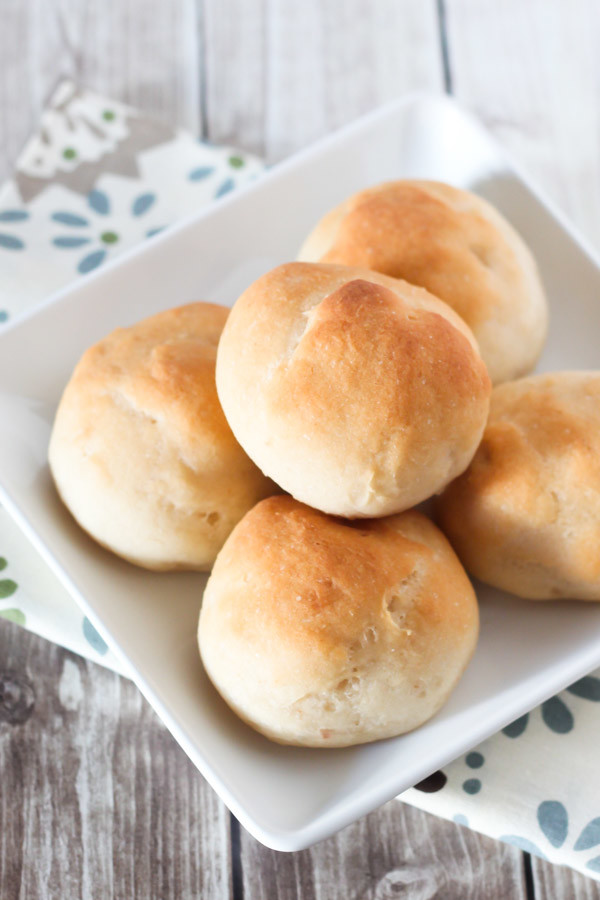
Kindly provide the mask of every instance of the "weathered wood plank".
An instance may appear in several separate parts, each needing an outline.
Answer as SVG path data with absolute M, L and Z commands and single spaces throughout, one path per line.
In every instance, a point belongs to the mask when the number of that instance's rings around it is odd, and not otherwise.
M 517 850 L 454 824 L 446 822 L 397 801 L 393 801 L 333 837 L 306 851 L 284 855 L 266 849 L 242 832 L 242 849 L 244 864 L 244 897 L 248 900 L 272 900 L 276 884 L 278 900 L 345 900 L 349 898 L 383 900 L 399 896 L 424 900 L 440 896 L 447 900 L 464 900 L 486 898 L 513 900 L 526 897 L 522 854 Z
M 233 143 L 259 155 L 264 155 L 265 104 L 268 69 L 266 54 L 266 34 L 267 0 L 258 0 L 243 4 L 236 0 L 203 0 L 201 17 L 202 45 L 204 56 L 203 78 L 207 135 L 214 143 Z
M 167 122 L 189 128 L 199 134 L 202 116 L 200 92 L 201 57 L 199 50 L 198 10 L 195 0 L 146 0 L 143 4 L 136 0 L 47 0 L 41 3 L 30 0 L 3 0 L 0 8 L 3 20 L 0 32 L 0 181 L 6 177 L 20 150 L 35 127 L 48 98 L 62 77 L 70 77 L 82 85 L 129 103 Z
M 572 900 L 600 900 L 600 886 L 597 882 L 578 873 L 569 868 L 557 866 L 540 859 L 532 857 L 532 871 L 536 900 Z
M 179 897 L 224 900 L 230 896 L 229 814 L 161 724 L 132 683 L 21 630 L 8 622 L 0 621 L 0 897 L 4 900 L 31 898 L 83 898 L 164 900 Z
M 598 102 L 598 85 L 600 81 L 600 6 L 592 0 L 576 0 L 566 5 L 560 0 L 505 0 L 501 3 L 491 0 L 473 3 L 468 0 L 445 0 L 450 61 L 455 95 L 472 109 L 488 126 L 535 180 L 561 207 L 596 245 L 600 247 L 600 156 L 598 142 L 600 131 L 600 106 Z
M 268 27 L 268 54 L 270 70 L 266 131 L 267 154 L 271 158 L 279 158 L 383 103 L 412 90 L 439 89 L 442 82 L 438 42 L 437 21 L 433 2 L 414 0 L 396 3 L 385 0 L 353 0 L 340 4 L 334 0 L 318 3 L 291 5 L 284 0 L 278 0 L 270 5 Z
M 385 101 L 414 89 L 441 89 L 442 81 L 436 13 L 434 1 L 350 0 L 342 4 L 334 0 L 291 3 L 286 0 L 272 0 L 243 4 L 234 0 L 204 0 L 207 105 L 210 138 L 215 141 L 234 141 L 275 161 Z

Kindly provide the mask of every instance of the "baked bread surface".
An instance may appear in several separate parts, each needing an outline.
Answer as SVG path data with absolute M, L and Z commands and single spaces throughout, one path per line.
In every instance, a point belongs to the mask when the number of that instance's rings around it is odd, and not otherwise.
M 102 545 L 136 564 L 154 569 L 186 568 L 207 570 L 234 525 L 256 502 L 276 490 L 247 457 L 232 434 L 219 404 L 215 383 L 216 348 L 229 310 L 209 303 L 196 303 L 162 312 L 128 328 L 118 329 L 85 352 L 64 392 L 56 416 L 49 449 L 50 466 L 59 494 L 81 526 Z
M 478 633 L 478 611 L 475 595 L 468 578 L 446 539 L 431 521 L 415 510 L 384 519 L 350 522 L 322 514 L 284 495 L 260 502 L 237 526 L 219 554 L 205 592 L 199 626 L 199 645 L 206 672 L 228 704 L 245 721 L 270 738 L 283 743 L 320 747 L 339 747 L 397 735 L 421 725 L 440 708 L 456 684 L 473 653 Z
M 471 332 L 457 314 L 425 290 L 372 271 L 328 264 L 289 263 L 272 270 L 250 286 L 235 304 L 220 342 L 217 361 L 217 387 L 224 412 L 239 442 L 261 470 L 299 500 L 328 513 L 350 517 L 383 516 L 407 509 L 435 493 L 466 468 L 479 442 L 488 412 L 490 383 Z
M 483 581 L 525 598 L 544 600 L 564 598 L 600 601 L 600 372 L 561 372 L 533 376 L 501 386 L 493 390 L 490 414 L 483 440 L 468 470 L 449 486 L 437 503 L 438 520 L 468 571 Z
M 407 180 L 387 183 L 359 192 L 331 211 L 319 222 L 302 247 L 298 259 L 367 267 L 425 288 L 449 304 L 467 323 L 473 331 L 492 380 L 496 384 L 528 374 L 534 367 L 543 347 L 547 330 L 547 303 L 533 256 L 518 233 L 492 205 L 477 195 L 439 182 Z

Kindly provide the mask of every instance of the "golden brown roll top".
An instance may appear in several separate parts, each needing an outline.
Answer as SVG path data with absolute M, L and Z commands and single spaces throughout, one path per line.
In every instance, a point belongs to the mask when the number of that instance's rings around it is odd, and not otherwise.
M 239 442 L 261 470 L 299 500 L 326 512 L 349 517 L 388 515 L 408 508 L 440 490 L 467 466 L 479 442 L 487 415 L 490 390 L 489 378 L 469 329 L 451 309 L 426 291 L 374 272 L 334 265 L 293 263 L 278 267 L 255 282 L 235 304 L 220 342 L 217 361 L 217 387 L 224 412 Z
M 469 572 L 484 581 L 525 598 L 600 600 L 600 372 L 563 372 L 533 376 L 494 389 L 489 418 L 482 442 L 468 470 L 448 487 L 437 506 L 440 524 Z
M 302 247 L 298 259 L 366 267 L 423 287 L 449 304 L 467 323 L 473 331 L 494 384 L 526 375 L 534 366 L 541 352 L 547 331 L 547 303 L 533 257 L 519 235 L 494 207 L 476 195 L 441 183 L 429 181 L 396 181 L 361 191 L 330 212 L 319 222 Z
M 248 723 L 271 738 L 284 743 L 327 747 L 344 746 L 399 734 L 422 724 L 439 709 L 460 677 L 474 649 L 479 628 L 476 598 L 467 576 L 441 532 L 424 516 L 414 511 L 384 519 L 349 522 L 325 515 L 282 495 L 260 502 L 238 525 L 219 554 L 205 592 L 199 627 L 199 646 L 207 673 L 228 704 Z
M 229 310 L 212 304 L 195 303 L 155 315 L 129 328 L 117 330 L 85 352 L 65 390 L 57 412 L 49 452 L 51 470 L 61 497 L 81 526 L 100 543 L 129 560 L 150 568 L 209 568 L 223 542 L 237 522 L 252 505 L 276 489 L 250 461 L 233 436 L 218 401 L 214 374 L 217 345 Z

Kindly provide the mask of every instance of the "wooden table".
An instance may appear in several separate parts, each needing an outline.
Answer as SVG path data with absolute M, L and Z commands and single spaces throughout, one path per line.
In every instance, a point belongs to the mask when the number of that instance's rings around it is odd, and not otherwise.
M 0 0 L 0 176 L 5 176 L 58 80 L 66 76 L 218 142 L 229 141 L 274 161 L 379 104 L 414 89 L 452 92 L 480 117 L 521 164 L 596 245 L 600 244 L 599 63 L 600 7 L 590 0 L 257 0 Z M 597 883 L 394 801 L 313 849 L 289 855 L 267 850 L 247 835 L 201 778 L 130 682 L 0 620 L 0 900 L 125 900 L 302 898 L 320 900 L 405 897 L 414 900 L 466 898 L 600 898 Z M 19 693 L 22 714 L 12 723 L 4 713 L 7 692 Z

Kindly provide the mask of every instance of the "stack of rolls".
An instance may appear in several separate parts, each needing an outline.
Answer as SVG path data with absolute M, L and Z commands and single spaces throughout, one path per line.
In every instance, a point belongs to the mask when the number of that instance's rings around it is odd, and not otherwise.
M 478 638 L 478 607 L 467 572 L 525 597 L 600 599 L 600 569 L 594 550 L 600 525 L 600 374 L 576 373 L 528 377 L 542 350 L 547 330 L 547 305 L 533 257 L 517 233 L 492 206 L 469 192 L 435 182 L 399 181 L 362 191 L 326 215 L 306 240 L 298 259 L 264 274 L 239 297 L 230 314 L 204 303 L 170 311 L 108 337 L 82 357 L 59 407 L 50 450 L 51 467 L 61 496 L 83 527 L 101 543 L 135 563 L 158 568 L 212 568 L 200 612 L 199 648 L 208 675 L 229 706 L 254 728 L 277 742 L 318 747 L 340 747 L 397 735 L 421 725 L 439 710 L 467 667 Z M 414 507 L 434 496 L 438 525 Z
M 314 746 L 342 746 L 395 735 L 419 726 L 439 709 L 458 680 L 474 651 L 478 630 L 477 601 L 468 579 L 446 539 L 431 521 L 410 508 L 440 490 L 465 469 L 479 444 L 488 413 L 491 384 L 470 329 L 451 308 L 422 288 L 363 268 L 298 262 L 283 265 L 254 282 L 236 302 L 219 344 L 216 379 L 221 405 L 237 439 L 257 465 L 292 496 L 268 499 L 253 509 L 234 530 L 218 558 L 205 593 L 199 628 L 200 651 L 208 674 L 231 707 L 257 729 L 277 741 Z

